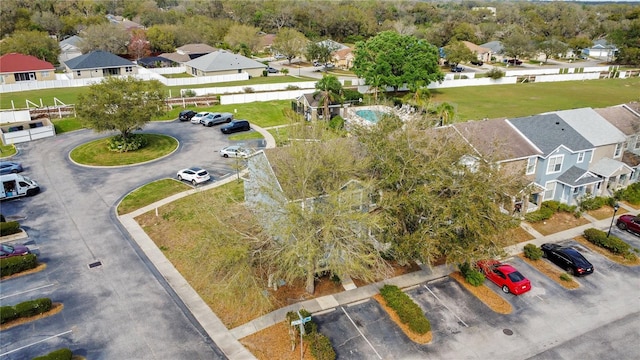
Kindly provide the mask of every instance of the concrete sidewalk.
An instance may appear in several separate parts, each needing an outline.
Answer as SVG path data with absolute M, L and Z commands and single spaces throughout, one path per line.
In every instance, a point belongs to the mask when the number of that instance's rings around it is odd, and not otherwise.
M 274 311 L 233 329 L 229 330 L 168 260 L 162 252 L 135 221 L 135 217 L 191 194 L 217 187 L 236 180 L 236 176 L 231 176 L 218 182 L 177 194 L 118 218 L 127 231 L 181 299 L 209 336 L 230 359 L 256 359 L 238 340 L 283 321 L 287 312 L 303 308 L 312 313 L 316 313 L 333 309 L 339 306 L 365 300 L 378 293 L 380 288 L 387 283 L 402 288 L 406 288 L 446 276 L 456 269 L 451 266 L 444 265 L 407 274 L 343 292 L 304 301 Z M 611 223 L 611 218 L 599 220 L 586 216 L 591 223 L 546 236 L 542 235 L 523 223 L 523 228 L 533 235 L 536 239 L 505 248 L 506 252 L 511 256 L 522 252 L 523 246 L 530 243 L 538 246 L 547 242 L 555 242 L 575 237 L 583 233 L 588 228 L 608 229 Z M 637 214 L 638 211 L 621 203 L 621 208 L 628 213 Z

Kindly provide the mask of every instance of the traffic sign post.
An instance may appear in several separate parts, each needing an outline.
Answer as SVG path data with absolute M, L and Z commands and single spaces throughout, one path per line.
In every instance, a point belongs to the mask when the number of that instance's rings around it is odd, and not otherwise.
M 301 351 L 301 359 L 303 359 L 303 336 L 305 335 L 305 331 L 304 324 L 310 321 L 311 321 L 311 316 L 310 316 L 303 318 L 299 311 L 297 311 L 298 317 L 299 315 L 299 320 L 295 320 L 291 322 L 291 326 L 300 326 L 300 337 L 301 341 L 300 345 Z

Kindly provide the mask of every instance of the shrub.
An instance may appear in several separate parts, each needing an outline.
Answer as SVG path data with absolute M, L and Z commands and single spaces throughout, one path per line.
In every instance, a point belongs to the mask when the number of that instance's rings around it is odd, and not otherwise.
M 336 130 L 340 130 L 344 129 L 345 121 L 341 116 L 335 116 L 330 120 L 328 125 L 331 129 Z
M 142 148 L 147 145 L 147 141 L 146 137 L 142 134 L 130 134 L 125 138 L 121 135 L 116 135 L 109 139 L 109 151 L 116 152 L 123 152 L 134 151 Z
M 286 90 L 299 90 L 300 88 L 299 86 L 293 85 L 288 85 L 286 88 Z
M 419 306 L 407 295 L 396 286 L 392 285 L 385 285 L 380 291 L 380 293 L 387 303 L 396 313 L 402 323 L 407 324 L 410 330 L 418 334 L 425 334 L 431 330 L 431 325 Z
M 328 338 L 322 334 L 318 332 L 317 324 L 312 320 L 304 324 L 305 333 L 304 338 L 309 344 L 309 347 L 314 358 L 322 360 L 335 360 L 336 355 Z M 295 312 L 287 312 L 286 319 L 288 324 L 295 320 L 299 320 L 300 317 L 307 317 L 312 315 L 305 309 L 299 309 L 300 316 Z M 295 326 L 295 330 L 299 335 L 299 326 Z
M 524 254 L 526 258 L 533 260 L 537 260 L 541 258 L 543 254 L 543 252 L 540 248 L 533 244 L 528 244 L 524 246 Z
M 13 320 L 17 318 L 18 316 L 16 311 L 14 307 L 12 306 L 1 306 L 0 309 L 0 324 L 4 324 L 5 323 Z
M 535 211 L 528 213 L 524 216 L 525 220 L 529 222 L 540 222 L 548 219 L 552 217 L 554 213 L 552 209 L 544 207 L 541 207 L 541 208 Z
M 586 198 L 581 201 L 580 202 L 580 208 L 586 211 L 591 210 L 596 210 L 608 204 L 610 198 L 600 197 L 589 197 L 591 198 Z
M 182 92 L 182 96 L 185 97 L 196 97 L 197 95 L 195 91 L 190 89 L 189 90 L 185 90 Z
M 600 247 L 604 248 L 613 253 L 624 256 L 628 254 L 634 255 L 631 246 L 617 237 L 613 236 L 607 237 L 607 233 L 603 231 L 593 228 L 589 228 L 584 231 L 584 237 L 590 242 Z
M 52 303 L 49 298 L 40 298 L 33 300 L 23 302 L 13 306 L 4 306 L 0 307 L 0 323 L 5 323 L 15 319 L 34 316 L 48 311 L 51 309 Z
M 492 69 L 487 72 L 486 71 L 486 76 L 492 79 L 496 80 L 501 78 L 505 76 L 505 73 L 499 69 L 497 68 L 492 68 Z
M 66 348 L 62 348 L 51 352 L 45 355 L 34 358 L 31 360 L 71 360 L 73 356 L 72 352 L 70 349 Z
M 0 222 L 0 236 L 4 236 L 13 234 L 21 232 L 20 231 L 20 226 L 18 222 L 16 221 L 12 221 L 8 222 Z
M 16 256 L 3 259 L 0 259 L 0 276 L 7 276 L 15 274 L 24 271 L 35 268 L 37 265 L 37 259 L 35 254 L 29 254 L 22 256 Z
M 560 279 L 563 281 L 568 282 L 572 280 L 572 277 L 567 273 L 563 273 L 560 275 Z
M 635 205 L 640 204 L 640 183 L 637 182 L 630 185 L 626 188 L 620 190 L 615 193 L 614 198 L 618 200 L 623 200 Z
M 343 97 L 345 101 L 357 101 L 362 98 L 364 97 L 363 94 L 356 90 L 346 88 L 344 89 L 343 90 Z
M 246 93 L 253 93 L 256 91 L 251 87 L 244 87 L 243 90 Z
M 479 286 L 483 284 L 485 279 L 484 275 L 479 271 L 474 269 L 471 269 L 468 274 L 465 275 L 465 280 L 470 284 L 475 287 Z
M 555 201 L 543 201 L 539 210 L 529 213 L 525 215 L 525 220 L 529 222 L 538 222 L 546 220 L 552 217 L 554 213 L 561 212 L 571 213 L 577 216 L 581 215 L 577 212 L 577 206 L 572 206 Z

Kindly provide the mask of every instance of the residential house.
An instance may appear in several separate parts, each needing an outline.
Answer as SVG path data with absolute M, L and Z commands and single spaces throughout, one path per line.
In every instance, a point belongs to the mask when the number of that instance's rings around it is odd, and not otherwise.
M 490 50 L 491 54 L 489 60 L 491 62 L 501 62 L 504 56 L 504 48 L 501 42 L 499 41 L 491 41 L 480 45 L 481 48 L 486 48 Z
M 477 55 L 477 59 L 483 62 L 490 62 L 492 57 L 493 53 L 491 49 L 487 47 L 483 47 L 475 44 L 468 41 L 462 41 L 463 44 L 472 52 Z
M 258 35 L 262 36 L 261 37 L 260 40 L 260 44 L 264 52 L 266 52 L 270 53 L 271 51 L 272 46 L 276 38 L 276 34 L 270 34 L 262 33 Z
M 212 53 L 219 50 L 207 44 L 201 43 L 194 43 L 192 44 L 186 44 L 182 46 L 177 48 L 175 52 L 171 53 L 163 53 L 158 56 L 169 60 L 175 63 L 184 64 L 199 57 Z
M 540 150 L 541 154 L 529 157 L 525 174 L 535 176 L 535 184 L 540 184 L 546 190 L 540 194 L 533 194 L 530 202 L 538 204 L 544 201 L 554 200 L 571 205 L 577 205 L 580 198 L 597 194 L 604 180 L 589 170 L 589 165 L 594 157 L 595 146 L 555 112 L 507 120 L 512 127 L 530 141 L 533 146 Z
M 323 46 L 332 50 L 332 51 L 336 51 L 349 48 L 348 46 L 332 40 L 328 39 L 316 43 L 319 44 L 317 45 Z
M 100 50 L 96 50 L 69 60 L 64 63 L 66 71 L 71 78 L 78 79 L 95 78 L 116 75 L 132 75 L 137 74 L 138 70 L 136 65 L 132 62 L 123 58 L 108 52 Z
M 296 98 L 296 112 L 303 115 L 307 121 L 316 120 L 320 118 L 324 118 L 323 114 L 324 110 L 324 104 L 321 102 L 322 98 L 321 92 L 304 94 Z M 337 115 L 341 115 L 342 104 L 338 103 L 330 103 L 329 106 L 330 117 L 333 117 Z
M 554 112 L 595 147 L 591 157 L 588 162 L 588 171 L 599 176 L 604 180 L 601 189 L 594 195 L 607 196 L 611 196 L 613 191 L 628 186 L 633 169 L 624 163 L 622 160 L 624 149 L 624 145 L 627 138 L 625 134 L 601 116 L 594 110 L 590 108 L 577 109 Z
M 605 39 L 600 39 L 593 42 L 593 46 L 582 50 L 583 54 L 587 56 L 592 57 L 604 59 L 611 60 L 617 55 L 618 50 L 616 46 L 608 43 Z
M 496 163 L 503 169 L 516 176 L 520 174 L 525 177 L 529 185 L 517 194 L 504 194 L 511 199 L 510 203 L 501 204 L 504 210 L 513 213 L 519 212 L 524 213 L 537 210 L 541 204 L 542 194 L 546 188 L 536 182 L 535 171 L 538 157 L 542 155 L 542 151 L 533 144 L 503 118 L 464 122 L 451 125 L 474 150 L 479 158 Z
M 144 26 L 140 24 L 133 21 L 127 19 L 121 16 L 119 16 L 108 14 L 106 16 L 110 23 L 118 25 L 124 28 L 125 30 L 130 31 L 136 29 L 144 29 Z
M 55 80 L 55 69 L 53 65 L 47 61 L 41 60 L 33 56 L 16 53 L 9 53 L 4 55 L 0 56 L 0 84 L 12 84 L 24 81 L 40 81 Z
M 83 54 L 79 47 L 80 43 L 83 39 L 77 35 L 73 35 L 59 42 L 59 46 L 61 50 L 60 54 L 58 58 L 60 64 L 64 64 L 66 61 L 79 56 Z
M 625 134 L 626 138 L 625 142 L 626 146 L 623 153 L 621 161 L 633 170 L 628 182 L 637 182 L 640 176 L 640 103 L 636 102 L 603 108 L 593 109 L 600 115 L 618 129 Z
M 207 76 L 233 74 L 245 72 L 252 77 L 262 76 L 267 66 L 257 61 L 250 59 L 239 54 L 235 54 L 224 50 L 220 50 L 197 58 L 186 63 L 185 62 L 186 72 L 196 76 Z
M 346 48 L 335 51 L 332 54 L 331 62 L 339 68 L 346 69 L 351 69 L 355 56 L 353 53 L 353 49 L 349 48 Z

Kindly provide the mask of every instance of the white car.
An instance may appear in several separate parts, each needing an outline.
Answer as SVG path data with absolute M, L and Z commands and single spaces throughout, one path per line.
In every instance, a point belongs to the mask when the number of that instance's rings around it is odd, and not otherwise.
M 221 156 L 226 158 L 233 157 L 238 157 L 245 158 L 252 154 L 252 150 L 248 149 L 238 145 L 231 145 L 233 146 L 228 146 L 220 150 L 220 154 Z
M 192 124 L 200 124 L 200 121 L 205 117 L 211 113 L 207 112 L 199 112 L 190 119 L 192 120 L 190 120 Z
M 192 167 L 186 169 L 180 170 L 177 174 L 178 180 L 191 182 L 194 186 L 197 184 L 205 182 L 210 180 L 210 176 L 208 172 L 202 168 L 196 167 Z

